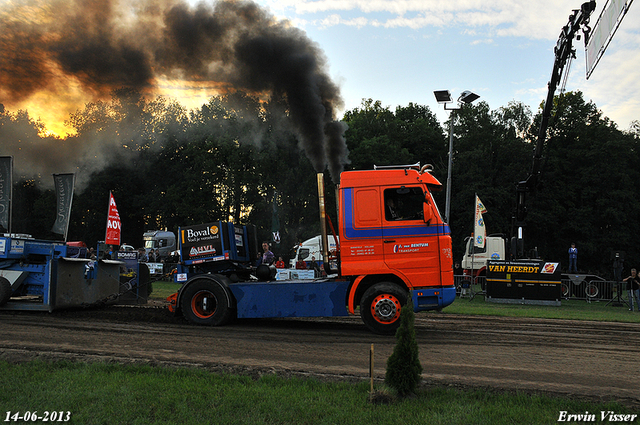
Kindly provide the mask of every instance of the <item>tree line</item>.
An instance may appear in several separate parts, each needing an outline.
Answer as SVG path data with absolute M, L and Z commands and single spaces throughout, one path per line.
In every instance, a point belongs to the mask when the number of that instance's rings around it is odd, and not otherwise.
M 273 251 L 285 257 L 294 244 L 320 233 L 316 173 L 299 146 L 298 138 L 290 123 L 285 99 L 261 99 L 242 92 L 214 97 L 197 109 L 188 111 L 176 101 L 160 97 L 149 100 L 134 90 L 115 90 L 111 100 L 90 103 L 70 116 L 67 122 L 74 134 L 61 138 L 44 135 L 43 126 L 23 112 L 0 111 L 0 140 L 9 148 L 0 155 L 15 155 L 16 170 L 23 153 L 45 143 L 73 158 L 79 181 L 74 197 L 68 240 L 81 240 L 92 246 L 104 238 L 109 190 L 114 194 L 122 222 L 122 241 L 140 247 L 144 230 L 167 228 L 175 232 L 181 226 L 222 220 L 256 225 L 261 240 L 271 240 L 276 225 L 282 238 Z M 556 96 L 544 150 L 540 186 L 528 198 L 525 237 L 526 248 L 535 249 L 546 260 L 567 264 L 569 244 L 575 242 L 579 250 L 578 269 L 611 277 L 611 252 L 625 251 L 627 267 L 640 266 L 640 249 L 635 241 L 640 233 L 639 211 L 640 153 L 640 124 L 636 121 L 623 132 L 578 91 Z M 465 240 L 472 232 L 475 195 L 479 196 L 488 210 L 484 217 L 488 233 L 512 234 L 516 183 L 528 177 L 540 120 L 540 110 L 534 115 L 526 105 L 516 101 L 492 111 L 486 102 L 465 106 L 453 115 L 454 143 L 452 177 L 451 228 L 455 260 L 462 258 Z M 343 120 L 348 126 L 345 135 L 349 151 L 348 169 L 370 169 L 375 165 L 430 163 L 444 188 L 435 198 L 444 214 L 450 120 L 441 125 L 430 107 L 413 103 L 393 109 L 371 99 L 363 99 L 360 106 L 345 112 Z M 50 233 L 55 213 L 55 194 L 45 185 L 48 175 L 19 172 L 14 186 L 12 231 L 49 239 L 60 237 Z M 336 225 L 335 185 L 326 172 L 327 212 Z

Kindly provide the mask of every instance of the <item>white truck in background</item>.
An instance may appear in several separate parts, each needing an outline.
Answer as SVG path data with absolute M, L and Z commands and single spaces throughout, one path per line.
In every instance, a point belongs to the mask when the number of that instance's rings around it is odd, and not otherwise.
M 144 247 L 147 253 L 148 251 L 158 249 L 161 257 L 165 258 L 171 255 L 172 252 L 177 250 L 176 237 L 173 232 L 159 230 L 155 231 L 151 230 L 144 233 L 143 236 Z
M 296 269 L 296 262 L 300 260 L 305 261 L 308 268 L 313 256 L 316 260 L 316 261 L 321 268 L 322 266 L 322 236 L 317 235 L 293 247 L 290 262 L 290 268 Z M 336 243 L 333 235 L 328 235 L 328 245 L 329 243 L 328 251 L 331 253 L 336 251 Z
M 465 279 L 477 278 L 486 274 L 486 266 L 488 260 L 506 260 L 506 242 L 503 235 L 488 235 L 485 240 L 485 248 L 475 247 L 473 244 L 473 239 L 470 237 L 466 238 L 465 251 L 461 265 Z

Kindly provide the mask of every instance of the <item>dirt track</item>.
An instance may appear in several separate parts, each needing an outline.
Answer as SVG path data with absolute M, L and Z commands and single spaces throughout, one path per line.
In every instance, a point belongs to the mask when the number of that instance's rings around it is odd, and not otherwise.
M 0 311 L 0 358 L 13 361 L 39 357 L 49 359 L 64 358 L 193 366 L 251 374 L 276 373 L 287 375 L 306 375 L 330 379 L 365 379 L 368 375 L 370 346 L 374 343 L 376 379 L 383 379 L 387 358 L 393 350 L 395 338 L 370 334 L 358 317 L 328 319 L 239 320 L 227 326 L 215 328 L 193 326 L 171 316 L 165 308 L 119 306 L 95 310 L 65 311 L 51 313 Z M 558 320 L 484 317 L 431 313 L 416 315 L 416 329 L 425 383 L 545 392 L 579 397 L 613 399 L 640 408 L 640 325 Z

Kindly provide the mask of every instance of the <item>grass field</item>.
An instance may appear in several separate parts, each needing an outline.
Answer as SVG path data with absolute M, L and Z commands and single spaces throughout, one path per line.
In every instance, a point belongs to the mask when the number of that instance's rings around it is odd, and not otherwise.
M 601 422 L 600 411 L 631 415 L 640 413 L 618 403 L 601 403 L 545 396 L 541 394 L 511 393 L 450 388 L 422 388 L 414 398 L 396 400 L 390 404 L 374 404 L 369 401 L 369 383 L 326 383 L 311 379 L 287 379 L 271 375 L 256 377 L 213 374 L 205 370 L 97 363 L 62 362 L 48 363 L 37 361 L 15 364 L 0 361 L 0 371 L 3 381 L 0 397 L 0 421 L 25 423 L 25 413 L 37 411 L 39 416 L 56 411 L 56 422 L 64 421 L 69 411 L 69 423 L 84 424 L 321 424 L 544 424 L 557 423 L 562 411 L 572 414 L 595 413 L 597 422 Z M 626 307 L 613 307 L 605 302 L 563 301 L 560 307 L 486 303 L 481 295 L 472 300 L 458 299 L 441 314 L 487 315 L 629 322 L 640 323 L 640 314 L 629 312 Z M 159 280 L 153 283 L 152 298 L 163 299 L 175 292 L 180 285 Z M 389 394 L 389 390 L 378 384 L 377 392 Z M 637 416 L 632 423 L 639 423 Z
M 563 410 L 572 414 L 595 413 L 600 420 L 600 411 L 613 411 L 619 414 L 640 414 L 616 403 L 596 403 L 526 394 L 505 394 L 488 391 L 465 391 L 449 388 L 422 389 L 415 397 L 397 401 L 389 405 L 369 403 L 369 383 L 325 383 L 310 379 L 286 379 L 271 375 L 253 379 L 246 376 L 217 375 L 202 370 L 96 363 L 90 364 L 65 362 L 45 363 L 38 361 L 19 364 L 10 364 L 0 361 L 0 371 L 3 381 L 0 397 L 0 420 L 10 422 L 16 412 L 23 418 L 26 412 L 35 412 L 42 417 L 47 412 L 57 412 L 64 419 L 69 411 L 70 423 L 79 424 L 361 424 L 492 424 L 555 424 Z

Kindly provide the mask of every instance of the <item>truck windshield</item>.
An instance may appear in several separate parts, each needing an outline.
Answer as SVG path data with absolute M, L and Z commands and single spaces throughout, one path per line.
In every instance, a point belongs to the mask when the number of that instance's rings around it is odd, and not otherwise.
M 486 245 L 485 243 L 485 247 L 479 247 L 474 245 L 473 243 L 473 239 L 469 237 L 468 242 L 468 250 L 467 250 L 469 255 L 484 253 L 486 252 Z
M 148 249 L 154 249 L 156 248 L 154 240 L 145 240 L 144 243 L 144 247 Z

